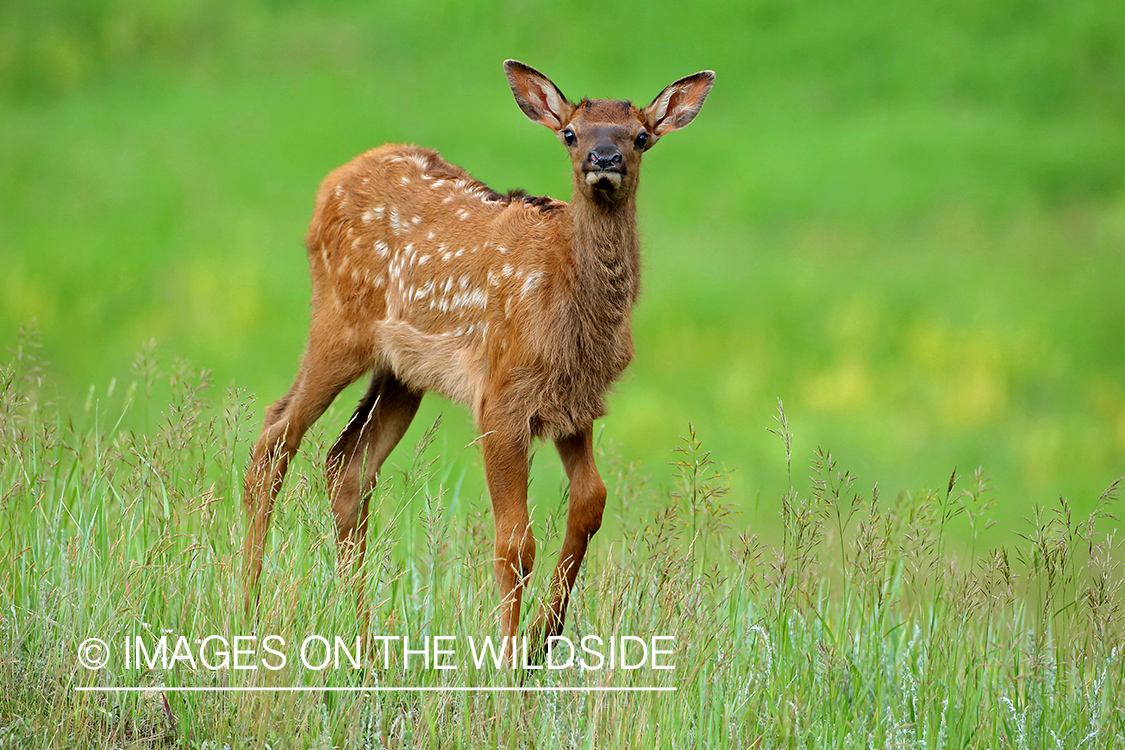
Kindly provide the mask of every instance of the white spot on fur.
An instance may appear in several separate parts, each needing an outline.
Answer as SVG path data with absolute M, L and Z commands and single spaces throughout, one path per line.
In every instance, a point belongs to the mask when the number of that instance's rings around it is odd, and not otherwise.
M 543 275 L 542 271 L 538 271 L 528 274 L 520 292 L 521 298 L 524 297 L 534 289 L 538 284 Z
M 415 301 L 419 301 L 429 295 L 433 290 L 434 282 L 431 280 L 422 288 L 415 291 L 413 297 Z
M 398 213 L 396 208 L 392 207 L 390 213 L 390 226 L 395 236 L 400 236 L 402 229 L 402 225 L 399 213 Z
M 389 249 L 387 244 L 384 240 L 380 239 L 375 241 L 374 245 L 374 249 L 380 258 L 384 258 L 388 257 Z
M 468 289 L 463 289 L 455 294 L 450 304 L 450 310 L 457 311 L 469 308 L 475 308 L 483 310 L 487 307 L 487 293 L 480 289 L 470 288 Z
M 427 234 L 427 238 L 428 240 L 432 240 L 435 238 L 435 234 L 433 230 L 430 230 Z

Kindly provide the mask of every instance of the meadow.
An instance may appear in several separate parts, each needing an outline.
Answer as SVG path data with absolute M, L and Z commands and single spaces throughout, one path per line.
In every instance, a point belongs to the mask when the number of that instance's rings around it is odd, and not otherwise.
M 17 0 L 0 7 L 0 342 L 6 348 L 0 463 L 0 745 L 373 746 L 738 746 L 1122 746 L 1121 579 L 1111 487 L 1125 467 L 1125 6 L 1102 2 L 777 3 L 595 4 L 373 2 Z M 709 67 L 718 80 L 698 120 L 647 155 L 639 200 L 645 271 L 633 327 L 638 352 L 597 432 L 611 491 L 610 517 L 583 575 L 571 632 L 674 632 L 682 645 L 672 694 L 571 694 L 274 696 L 150 693 L 128 697 L 73 692 L 73 686 L 119 678 L 154 687 L 228 678 L 178 672 L 89 674 L 74 665 L 76 644 L 95 633 L 247 631 L 235 606 L 241 469 L 265 407 L 288 387 L 304 342 L 309 294 L 302 241 L 319 179 L 352 156 L 388 140 L 429 145 L 494 187 L 567 197 L 569 172 L 558 144 L 514 106 L 499 64 L 510 56 L 549 74 L 569 96 L 626 97 L 644 104 L 672 79 Z M 494 601 L 483 552 L 490 523 L 470 418 L 464 410 L 430 395 L 388 468 L 370 585 L 387 587 L 375 620 L 404 632 L 485 633 Z M 356 614 L 336 577 L 319 464 L 359 394 L 353 388 L 320 422 L 288 484 L 269 552 L 272 599 L 263 627 L 352 632 Z M 536 523 L 547 556 L 566 493 L 552 450 L 538 451 L 531 484 Z M 510 686 L 517 677 L 503 672 L 481 678 Z M 398 676 L 416 686 L 436 675 Z M 284 673 L 288 682 L 328 677 Z
M 1121 549 L 1113 514 L 1120 502 L 1118 485 L 1109 486 L 1086 518 L 1062 501 L 1011 532 L 1005 546 L 955 555 L 956 541 L 975 547 L 992 505 L 984 478 L 950 476 L 942 490 L 890 499 L 862 490 L 829 453 L 815 453 L 810 483 L 791 485 L 779 498 L 783 536 L 775 545 L 738 531 L 727 476 L 694 434 L 684 435 L 663 491 L 603 443 L 597 452 L 616 502 L 582 569 L 565 632 L 569 639 L 658 636 L 669 654 L 635 670 L 611 669 L 591 657 L 588 669 L 477 668 L 464 644 L 487 637 L 498 616 L 489 556 L 491 521 L 486 499 L 468 492 L 428 427 L 376 493 L 367 563 L 359 573 L 338 565 L 320 457 L 333 437 L 317 427 L 295 463 L 278 507 L 257 617 L 248 619 L 241 606 L 240 465 L 247 448 L 239 427 L 256 417 L 245 392 L 216 390 L 206 371 L 147 360 L 127 387 L 65 417 L 44 399 L 42 374 L 30 346 L 0 372 L 2 584 L 7 600 L 0 622 L 0 747 L 382 748 L 570 747 L 1125 748 L 1125 679 Z M 361 638 L 353 587 L 365 580 L 373 634 L 412 639 L 447 638 L 463 650 L 439 668 L 391 648 L 328 667 L 328 646 L 303 657 L 310 637 L 355 644 Z M 535 513 L 542 561 L 558 548 L 565 488 L 561 472 Z M 121 429 L 131 412 L 156 413 L 145 392 L 158 380 L 173 394 L 147 431 Z M 793 433 L 780 407 L 774 434 L 778 462 L 792 470 Z M 160 637 L 179 644 L 199 659 L 163 662 L 154 657 Z M 230 657 L 237 639 L 273 637 L 273 652 L 289 656 L 285 663 L 244 640 L 245 657 Z M 530 613 L 548 596 L 542 562 L 524 601 Z M 90 637 L 107 643 L 94 666 L 82 661 Z

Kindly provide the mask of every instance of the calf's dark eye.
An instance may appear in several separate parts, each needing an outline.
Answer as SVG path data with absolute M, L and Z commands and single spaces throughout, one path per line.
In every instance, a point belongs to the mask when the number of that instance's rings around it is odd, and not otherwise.
M 564 140 L 567 146 L 574 146 L 577 141 L 576 135 L 573 130 L 568 129 L 563 131 Z
M 643 131 L 637 135 L 634 143 L 636 149 L 641 150 L 645 148 L 647 144 L 649 139 L 648 134 Z

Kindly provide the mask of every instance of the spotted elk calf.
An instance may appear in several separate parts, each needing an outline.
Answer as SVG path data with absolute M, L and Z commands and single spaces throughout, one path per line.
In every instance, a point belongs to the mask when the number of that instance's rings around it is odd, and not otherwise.
M 665 134 L 687 126 L 699 112 L 715 77 L 707 70 L 671 83 L 643 110 L 626 101 L 596 100 L 569 101 L 548 78 L 526 65 L 510 59 L 503 64 L 517 104 L 530 119 L 551 129 L 570 154 L 574 185 L 572 202 L 496 193 L 430 149 L 384 144 L 330 173 L 320 187 L 306 243 L 312 280 L 311 331 L 296 379 L 287 394 L 269 408 L 246 474 L 244 500 L 250 522 L 244 548 L 246 608 L 253 608 L 273 502 L 302 436 L 344 388 L 370 370 L 370 386 L 328 456 L 327 467 L 340 556 L 363 560 L 370 493 L 383 462 L 405 433 L 425 392 L 431 389 L 470 406 L 475 416 L 495 521 L 494 571 L 501 593 L 501 632 L 507 645 L 518 634 L 522 589 L 536 557 L 527 504 L 529 447 L 534 438 L 553 439 L 570 482 L 568 525 L 553 580 L 554 592 L 536 627 L 538 638 L 560 633 L 569 596 L 590 539 L 600 526 L 607 493 L 593 458 L 592 423 L 605 414 L 604 395 L 633 357 L 629 315 L 638 293 L 640 263 L 636 221 L 636 194 L 642 157 Z

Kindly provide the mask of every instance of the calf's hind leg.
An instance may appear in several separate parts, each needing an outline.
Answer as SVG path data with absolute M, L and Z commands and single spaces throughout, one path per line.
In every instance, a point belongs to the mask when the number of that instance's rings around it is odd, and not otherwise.
M 244 504 L 248 519 L 248 527 L 243 550 L 244 572 L 244 607 L 249 614 L 258 600 L 257 586 L 262 568 L 265 541 L 268 531 L 274 502 L 290 462 L 307 430 L 324 412 L 339 393 L 364 372 L 366 363 L 317 343 L 327 338 L 317 338 L 315 326 L 297 377 L 288 394 L 268 409 L 261 434 L 252 451 L 244 482 Z
M 417 411 L 423 394 L 410 391 L 391 373 L 377 373 L 351 419 L 329 452 L 327 467 L 336 531 L 338 550 L 341 562 L 353 555 L 357 564 L 362 562 L 365 546 L 369 499 L 383 462 L 405 434 Z
M 352 562 L 356 574 L 356 606 L 364 634 L 368 629 L 368 616 L 364 600 L 364 582 L 361 568 L 365 553 L 370 495 L 384 461 L 406 432 L 418 409 L 422 394 L 410 391 L 390 373 L 377 373 L 351 419 L 329 452 L 327 463 L 327 472 L 335 522 L 339 573 L 346 573 L 348 561 Z

